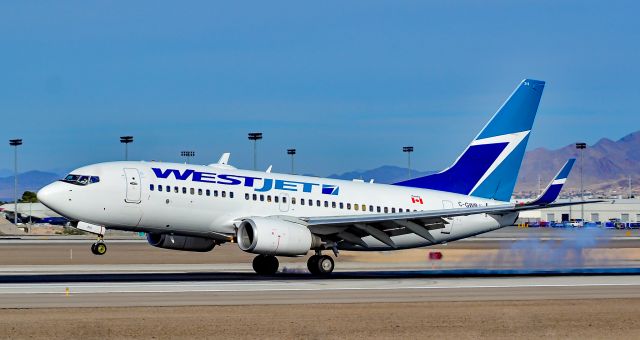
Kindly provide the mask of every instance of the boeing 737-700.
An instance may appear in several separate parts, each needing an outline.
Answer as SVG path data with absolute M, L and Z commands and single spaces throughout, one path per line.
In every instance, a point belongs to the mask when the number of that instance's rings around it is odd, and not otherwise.
M 453 164 L 441 172 L 392 184 L 381 184 L 282 174 L 237 169 L 227 163 L 228 154 L 217 163 L 206 166 L 158 162 L 133 161 L 100 163 L 78 168 L 63 179 L 48 185 L 38 192 L 38 199 L 49 208 L 72 221 L 75 225 L 99 234 L 99 239 L 92 247 L 93 254 L 102 255 L 107 251 L 103 238 L 105 229 L 113 229 L 146 233 L 150 245 L 169 249 L 204 252 L 226 243 L 237 243 L 241 250 L 256 254 L 252 266 L 258 274 L 275 274 L 280 266 L 276 256 L 303 256 L 312 250 L 315 254 L 306 261 L 309 271 L 314 274 L 328 274 L 334 270 L 334 259 L 322 252 L 332 251 L 337 257 L 339 250 L 376 251 L 423 247 L 458 240 L 512 225 L 518 217 L 518 211 L 585 202 L 554 203 L 573 163 L 569 161 L 539 198 L 528 203 L 514 205 L 510 201 L 545 83 L 525 78 Z

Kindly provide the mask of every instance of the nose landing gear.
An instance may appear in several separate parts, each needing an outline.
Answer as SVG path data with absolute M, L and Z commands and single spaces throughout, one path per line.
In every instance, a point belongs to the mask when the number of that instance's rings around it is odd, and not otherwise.
M 107 247 L 103 240 L 103 236 L 100 236 L 98 240 L 94 243 L 92 244 L 91 249 L 92 253 L 95 255 L 104 255 L 107 251 Z

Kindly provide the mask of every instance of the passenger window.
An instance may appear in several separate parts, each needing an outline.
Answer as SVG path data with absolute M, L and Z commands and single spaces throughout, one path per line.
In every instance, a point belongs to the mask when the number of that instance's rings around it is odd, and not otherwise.
M 257 201 L 257 194 L 253 194 L 253 195 L 252 198 L 253 196 L 253 201 Z
M 399 212 L 402 213 L 403 211 L 403 209 L 401 208 L 399 208 Z
M 190 194 L 193 195 L 195 194 L 195 192 L 194 188 L 190 188 Z
M 372 212 L 374 212 L 374 208 L 371 204 L 369 207 L 369 211 Z
M 229 192 L 229 198 L 234 198 L 234 193 L 233 192 Z
M 293 197 L 291 199 L 291 204 L 296 204 L 296 199 L 297 198 Z
M 285 203 L 287 203 L 287 197 L 286 196 L 282 198 L 282 202 Z
M 332 200 L 331 205 L 332 208 L 336 208 L 336 203 L 337 202 L 333 201 Z
M 391 210 L 392 213 L 395 213 L 396 211 L 395 207 L 394 209 L 393 207 Z
M 174 190 L 175 193 L 179 193 L 179 188 L 180 187 L 176 186 L 175 185 Z
M 347 209 L 350 210 L 351 208 L 351 203 L 347 203 Z
M 162 185 L 158 185 L 158 191 L 162 192 L 163 191 L 162 188 L 163 188 Z
M 187 193 L 187 191 L 186 187 L 182 187 L 182 193 L 185 194 Z
M 322 201 L 318 200 L 316 202 L 317 207 L 320 207 L 321 206 L 321 202 Z
M 226 191 L 221 191 L 221 197 L 224 197 L 222 198 L 226 197 Z
M 262 193 L 260 196 L 260 201 L 264 201 L 264 196 Z
M 272 202 L 271 196 L 269 195 L 267 195 L 267 202 L 270 202 L 268 203 Z
M 248 193 L 245 194 L 245 199 L 248 200 L 250 199 L 250 194 Z
M 354 204 L 354 210 L 358 211 L 359 209 L 359 205 L 358 204 Z
M 343 202 L 340 202 L 339 204 L 339 208 L 342 209 L 344 209 L 344 205 Z
M 327 208 L 329 207 L 329 202 L 328 201 L 324 201 L 324 207 Z
M 150 191 L 154 191 L 154 184 L 150 184 Z
M 388 213 L 388 207 L 384 207 L 384 213 Z
M 301 205 L 305 205 L 305 199 L 300 199 L 300 203 Z
M 199 188 L 198 191 L 198 195 L 202 195 L 203 192 L 202 189 Z
M 379 214 L 381 211 L 381 207 L 379 206 L 377 206 L 376 209 Z
M 274 196 L 274 201 L 275 203 L 279 203 L 279 196 Z
M 218 197 L 218 190 L 214 190 L 214 197 Z
M 366 205 L 364 204 L 362 204 L 362 211 L 366 211 L 367 209 L 366 210 Z
M 169 192 L 171 191 L 171 187 L 170 186 L 166 186 L 166 192 L 170 193 Z
M 206 189 L 205 194 L 206 192 L 206 196 L 210 196 L 210 192 L 211 194 L 210 189 Z

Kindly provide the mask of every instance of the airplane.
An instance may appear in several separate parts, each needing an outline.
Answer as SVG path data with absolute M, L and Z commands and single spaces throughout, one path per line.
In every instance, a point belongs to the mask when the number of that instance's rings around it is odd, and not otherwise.
M 206 252 L 226 243 L 237 243 L 241 250 L 257 255 L 251 263 L 255 272 L 262 275 L 275 275 L 279 266 L 278 256 L 297 257 L 313 252 L 307 262 L 309 272 L 316 275 L 329 275 L 335 268 L 333 257 L 322 253 L 331 250 L 336 258 L 340 250 L 363 251 L 380 251 L 423 247 L 445 243 L 488 232 L 515 224 L 519 211 L 562 205 L 582 204 L 586 202 L 552 203 L 560 193 L 556 188 L 540 201 L 518 206 L 510 201 L 545 83 L 538 80 L 524 79 L 452 165 L 441 172 L 390 184 L 341 180 L 238 169 L 228 164 L 229 154 L 224 154 L 218 163 L 205 165 L 136 161 L 107 162 L 85 166 L 72 171 L 68 176 L 41 189 L 37 195 L 40 201 L 51 209 L 98 235 L 98 240 L 92 246 L 92 252 L 97 255 L 105 254 L 104 230 L 113 229 L 146 233 L 149 244 L 156 247 L 186 251 Z

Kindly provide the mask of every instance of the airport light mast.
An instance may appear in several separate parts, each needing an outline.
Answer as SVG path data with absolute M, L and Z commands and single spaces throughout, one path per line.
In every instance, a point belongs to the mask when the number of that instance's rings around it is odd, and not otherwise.
M 22 139 L 12 139 L 9 141 L 10 145 L 14 147 L 14 224 L 17 225 L 18 217 L 18 205 L 17 207 L 18 195 L 18 156 L 17 149 L 18 151 L 18 146 L 22 145 Z
M 287 154 L 290 155 L 291 155 L 291 173 L 292 175 L 295 174 L 294 169 L 294 156 L 296 153 L 296 149 L 294 148 L 292 149 L 287 149 Z
M 124 144 L 125 144 L 125 161 L 128 161 L 128 144 L 133 142 L 133 136 L 121 136 L 120 138 L 120 142 Z
M 582 142 L 578 142 L 577 144 L 576 142 L 576 149 L 578 149 L 580 153 L 580 193 L 581 201 L 584 201 L 583 179 L 583 157 L 584 149 L 586 149 L 586 143 Z M 581 204 L 581 217 L 583 225 L 584 225 L 584 204 Z
M 408 178 L 411 179 L 411 161 L 410 154 L 414 151 L 414 147 L 412 146 L 405 146 L 402 151 L 408 154 Z
M 262 139 L 263 137 L 263 133 L 259 132 L 250 132 L 252 133 L 248 133 L 248 139 L 253 141 L 253 169 L 257 171 L 257 141 Z
M 185 164 L 189 164 L 190 163 L 190 159 L 191 157 L 195 157 L 195 152 L 193 151 L 181 151 L 181 156 L 184 157 L 185 157 Z

